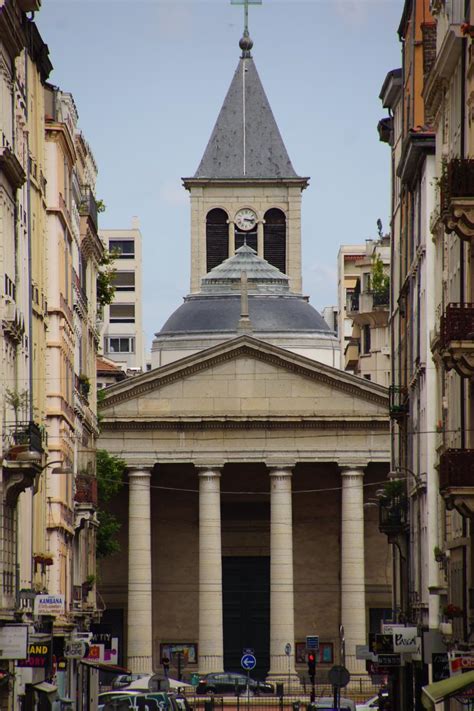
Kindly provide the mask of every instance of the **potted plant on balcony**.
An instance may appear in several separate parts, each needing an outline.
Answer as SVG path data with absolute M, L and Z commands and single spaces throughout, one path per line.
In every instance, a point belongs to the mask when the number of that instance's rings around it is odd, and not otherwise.
M 371 290 L 373 294 L 374 305 L 388 305 L 389 301 L 389 293 L 390 279 L 389 275 L 385 274 L 383 261 L 380 254 L 374 255 L 372 260 L 371 281 Z
M 86 374 L 82 373 L 81 373 L 78 378 L 79 384 L 79 390 L 82 395 L 86 398 L 88 397 L 90 390 L 91 385 L 90 382 L 89 378 Z

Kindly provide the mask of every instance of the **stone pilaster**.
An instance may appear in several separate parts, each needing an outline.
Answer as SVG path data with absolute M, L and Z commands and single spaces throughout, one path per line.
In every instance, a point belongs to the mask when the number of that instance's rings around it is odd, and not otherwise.
M 147 470 L 133 470 L 128 473 L 129 485 L 129 543 L 128 586 L 128 632 L 127 665 L 132 673 L 152 673 L 152 580 L 150 502 L 150 486 L 151 472 Z
M 257 253 L 259 257 L 264 258 L 264 220 L 260 220 L 257 224 Z
M 223 622 L 222 599 L 222 563 L 221 540 L 220 487 L 220 471 L 216 469 L 200 469 L 199 474 L 199 673 L 223 672 Z
M 341 623 L 344 628 L 346 656 L 346 665 L 350 672 L 365 673 L 364 663 L 355 659 L 355 647 L 366 643 L 365 567 L 364 562 L 364 546 L 363 469 L 344 467 L 341 472 L 342 484 L 341 541 Z
M 228 257 L 234 256 L 235 252 L 235 223 L 232 221 L 228 221 Z
M 270 600 L 270 663 L 269 678 L 287 681 L 289 677 L 296 677 L 294 662 L 294 591 L 293 568 L 292 494 L 292 471 L 290 467 L 280 467 L 270 470 L 271 510 L 270 550 L 271 555 L 270 572 L 271 595 Z M 292 653 L 289 661 L 285 653 L 286 643 L 291 643 Z

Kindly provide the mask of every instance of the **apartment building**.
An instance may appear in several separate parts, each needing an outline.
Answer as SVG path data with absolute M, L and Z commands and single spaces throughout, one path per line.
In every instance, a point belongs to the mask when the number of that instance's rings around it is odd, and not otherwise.
M 404 494 L 396 500 L 380 502 L 380 525 L 395 546 L 398 563 L 393 595 L 400 618 L 416 625 L 423 635 L 425 652 L 418 662 L 410 660 L 401 674 L 396 708 L 420 707 L 436 698 L 447 709 L 462 709 L 462 679 L 450 680 L 451 692 L 444 683 L 444 676 L 450 672 L 451 659 L 462 656 L 464 668 L 469 669 L 473 609 L 472 546 L 471 516 L 474 509 L 472 466 L 472 338 L 473 332 L 471 241 L 473 233 L 474 162 L 471 157 L 472 149 L 470 99 L 472 95 L 472 9 L 458 0 L 406 1 L 398 33 L 402 42 L 402 69 L 387 74 L 380 96 L 390 115 L 379 123 L 379 136 L 391 146 L 392 186 L 392 234 L 391 299 L 392 377 L 390 410 L 393 424 L 392 475 L 406 483 Z M 445 657 L 444 672 L 435 666 L 432 652 Z
M 99 338 L 96 321 L 97 277 L 104 251 L 97 232 L 94 192 L 96 168 L 90 148 L 78 128 L 73 97 L 46 83 L 51 69 L 47 47 L 29 13 L 40 10 L 40 0 L 6 0 L 0 3 L 0 96 L 0 229 L 1 243 L 0 347 L 2 355 L 0 431 L 2 448 L 0 475 L 0 643 L 0 708 L 4 711 L 25 705 L 31 709 L 57 691 L 42 683 L 54 673 L 50 664 L 38 665 L 28 657 L 26 631 L 31 644 L 43 635 L 50 659 L 53 647 L 57 653 L 78 632 L 87 628 L 96 612 L 94 577 L 97 492 L 95 476 L 95 440 L 97 436 L 95 381 L 95 360 Z M 97 675 L 71 659 L 65 671 L 57 670 L 57 682 L 63 695 L 76 695 L 76 685 Z M 38 611 L 39 600 L 56 602 L 54 613 L 43 620 Z
M 352 372 L 350 368 L 346 368 L 346 359 L 345 352 L 347 348 L 353 346 L 352 337 L 352 320 L 347 313 L 347 308 L 348 298 L 353 294 L 359 274 L 358 267 L 358 262 L 364 259 L 365 251 L 365 245 L 343 245 L 339 248 L 337 265 L 338 279 L 337 331 L 340 347 L 340 368 Z
M 346 303 L 345 308 L 346 318 L 353 324 L 350 339 L 346 342 L 345 355 L 345 370 L 388 387 L 390 380 L 390 353 L 388 324 L 389 304 L 390 236 L 382 236 L 377 240 L 366 240 L 365 253 L 352 264 L 354 269 L 350 289 L 346 289 Z
M 129 375 L 145 372 L 145 349 L 142 310 L 142 236 L 140 231 L 138 218 L 134 217 L 130 229 L 114 229 L 100 230 L 100 236 L 106 248 L 114 257 L 114 280 L 115 293 L 112 304 L 104 306 L 102 316 L 103 322 L 101 330 L 102 347 L 104 356 L 118 364 Z

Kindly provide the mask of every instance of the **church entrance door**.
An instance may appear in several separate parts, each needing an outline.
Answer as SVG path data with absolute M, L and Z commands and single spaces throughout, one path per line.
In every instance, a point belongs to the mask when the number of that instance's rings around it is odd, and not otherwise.
M 222 569 L 223 573 L 223 620 L 224 642 L 224 665 L 225 671 L 243 672 L 240 662 L 244 648 L 254 650 L 258 666 L 251 672 L 251 677 L 264 680 L 269 669 L 270 619 L 270 557 L 224 557 Z

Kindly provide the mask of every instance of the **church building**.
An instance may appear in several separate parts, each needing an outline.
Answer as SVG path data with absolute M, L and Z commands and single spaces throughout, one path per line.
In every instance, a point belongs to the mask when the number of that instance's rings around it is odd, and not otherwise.
M 111 624 L 120 640 L 123 663 L 134 672 L 160 671 L 163 655 L 188 674 L 239 670 L 243 650 L 253 649 L 257 662 L 254 678 L 284 680 L 306 670 L 305 636 L 320 635 L 319 669 L 327 670 L 341 659 L 341 624 L 344 630 L 346 666 L 353 672 L 366 669 L 355 658 L 355 645 L 366 643 L 368 632 L 391 606 L 389 551 L 385 536 L 378 532 L 377 510 L 369 505 L 389 470 L 388 391 L 383 387 L 340 370 L 337 338 L 303 294 L 301 267 L 301 199 L 309 180 L 294 171 L 251 55 L 252 42 L 246 31 L 240 42 L 241 57 L 197 173 L 183 181 L 191 200 L 191 291 L 155 336 L 151 371 L 108 387 L 101 408 L 100 447 L 127 461 L 127 482 L 111 506 L 121 522 L 120 539 L 122 551 L 101 564 L 100 592 L 106 607 L 102 622 Z

